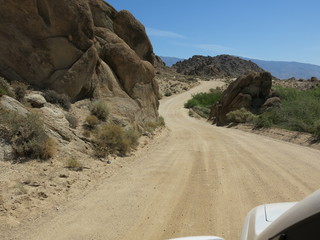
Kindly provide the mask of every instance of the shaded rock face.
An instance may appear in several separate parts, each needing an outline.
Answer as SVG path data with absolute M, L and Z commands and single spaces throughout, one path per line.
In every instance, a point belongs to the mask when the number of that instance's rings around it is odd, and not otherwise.
M 264 70 L 254 63 L 250 61 L 244 60 L 240 58 L 228 55 L 221 55 L 214 57 L 206 56 L 208 57 L 196 55 L 193 57 L 183 61 L 178 62 L 172 66 L 175 68 L 178 73 L 181 73 L 186 75 L 211 76 L 218 78 L 231 77 L 238 77 L 244 74 L 249 71 L 258 72 L 263 72 Z
M 269 96 L 272 84 L 272 75 L 268 72 L 264 72 L 262 73 L 250 73 L 246 75 L 241 76 L 231 83 L 228 87 L 223 93 L 219 102 L 213 105 L 211 110 L 210 117 L 217 125 L 223 125 L 228 123 L 226 116 L 229 112 L 233 111 L 238 109 L 245 108 L 255 113 L 258 113 L 263 105 L 264 105 Z
M 134 121 L 141 122 L 158 117 L 158 87 L 154 79 L 155 71 L 153 65 L 155 57 L 151 43 L 145 32 L 144 26 L 127 11 L 118 12 L 107 3 L 101 0 L 14 0 L 2 4 L 0 11 L 0 74 L 10 81 L 17 80 L 27 83 L 38 89 L 52 89 L 60 93 L 65 93 L 74 100 L 78 100 L 89 97 L 97 97 L 107 99 L 112 110 L 117 114 L 125 116 Z

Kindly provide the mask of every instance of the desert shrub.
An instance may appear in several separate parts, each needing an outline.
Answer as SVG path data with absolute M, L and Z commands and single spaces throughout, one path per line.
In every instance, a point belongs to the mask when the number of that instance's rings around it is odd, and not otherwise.
M 317 140 L 320 140 L 320 120 L 317 120 L 314 124 L 314 129 L 313 134 Z
M 125 138 L 128 140 L 130 148 L 134 149 L 135 148 L 138 146 L 138 141 L 140 136 L 139 132 L 138 132 L 135 130 L 131 128 L 126 130 L 125 131 Z
M 114 154 L 125 155 L 132 149 L 137 145 L 138 134 L 131 130 L 124 130 L 118 125 L 107 123 L 102 126 L 97 132 L 96 141 L 96 155 L 99 157 L 103 157 L 109 154 Z
M 163 117 L 161 116 L 160 115 L 156 121 L 149 121 L 145 123 L 144 127 L 145 131 L 150 132 L 148 133 L 153 133 L 156 129 L 160 127 L 164 127 L 165 125 L 165 121 Z
M 269 128 L 273 125 L 272 121 L 267 115 L 263 114 L 255 118 L 254 119 L 253 123 L 255 128 Z
M 63 94 L 60 94 L 53 90 L 48 90 L 44 92 L 44 95 L 43 95 L 47 102 L 49 102 L 53 104 L 57 104 L 59 105 L 66 110 L 69 110 L 71 105 L 70 100 L 70 99 L 67 95 Z
M 12 82 L 11 86 L 13 87 L 13 90 L 15 94 L 15 98 L 19 101 L 21 101 L 24 97 L 27 91 L 28 87 L 27 85 L 22 82 L 17 81 L 13 81 L 15 82 Z
M 196 106 L 199 106 L 205 108 L 211 108 L 212 105 L 220 100 L 222 92 L 217 90 L 215 93 L 199 93 L 192 95 L 192 98 L 187 101 L 184 106 L 186 107 L 184 108 L 192 108 Z
M 96 127 L 100 122 L 98 118 L 94 115 L 90 115 L 86 117 L 85 123 L 84 127 L 90 130 L 92 130 L 96 128 Z
M 98 101 L 95 101 L 91 104 L 90 109 L 91 114 L 96 116 L 99 119 L 105 121 L 107 118 L 109 114 L 109 110 L 106 103 L 105 102 L 101 100 L 96 100 Z
M 161 116 L 160 115 L 157 122 L 157 126 L 161 127 L 165 126 L 165 121 L 163 117 Z
M 69 123 L 69 126 L 74 129 L 76 129 L 78 125 L 78 120 L 75 116 L 75 115 L 71 113 L 67 113 L 65 116 Z
M 26 160 L 30 158 L 35 158 L 41 160 L 45 160 L 53 156 L 56 148 L 56 144 L 51 138 L 46 135 L 44 128 L 43 123 L 37 115 L 33 114 L 29 114 L 26 116 L 21 116 L 14 112 L 10 112 L 2 109 L 0 111 L 0 124 L 7 126 L 6 130 L 8 130 L 4 136 L 5 140 L 11 143 L 14 153 L 15 157 L 21 161 Z
M 83 170 L 83 166 L 81 162 L 76 159 L 72 157 L 73 158 L 68 159 L 66 164 L 66 168 L 67 168 L 74 171 L 81 171 Z
M 188 115 L 191 117 L 195 117 L 194 118 L 200 119 L 200 116 L 196 113 L 195 112 L 193 109 L 189 109 Z
M 254 123 L 256 127 L 260 127 L 273 126 L 289 130 L 297 131 L 306 132 L 316 135 L 317 128 L 316 124 L 319 118 L 320 114 L 320 88 L 317 88 L 309 90 L 300 90 L 292 88 L 276 87 L 275 89 L 276 93 L 280 96 L 281 100 L 281 104 L 279 108 L 273 108 L 259 116 Z
M 241 123 L 252 122 L 256 116 L 249 111 L 244 108 L 242 108 L 237 110 L 229 112 L 226 116 L 228 120 L 228 121 L 236 123 Z
M 147 132 L 153 133 L 157 127 L 157 125 L 158 127 L 157 122 L 156 122 L 148 121 L 150 122 L 146 122 L 144 128 Z
M 172 92 L 168 90 L 168 91 L 165 92 L 164 96 L 168 97 L 172 95 Z
M 10 84 L 4 79 L 5 78 L 0 77 L 0 95 L 7 95 L 11 97 L 15 98 L 15 95 L 11 88 Z
M 202 117 L 203 118 L 208 118 L 210 113 L 210 109 L 205 107 L 198 106 L 194 106 L 192 109 L 194 112 L 198 114 L 198 116 Z

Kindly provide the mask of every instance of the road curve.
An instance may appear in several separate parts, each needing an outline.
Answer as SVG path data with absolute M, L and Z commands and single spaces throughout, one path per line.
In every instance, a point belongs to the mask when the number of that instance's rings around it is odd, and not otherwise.
M 183 108 L 184 102 L 194 93 L 218 86 L 223 83 L 211 81 L 203 83 L 188 92 L 162 100 L 159 113 L 165 118 L 168 129 L 156 144 L 137 152 L 138 159 L 98 186 L 96 190 L 80 199 L 70 202 L 62 213 L 37 223 L 33 229 L 27 229 L 21 239 L 44 240 L 68 240 L 72 239 L 83 240 L 162 240 L 170 238 L 197 235 L 217 235 L 229 240 L 239 239 L 243 222 L 247 212 L 257 205 L 265 203 L 300 200 L 320 187 L 320 151 L 237 130 L 217 127 L 206 122 L 189 117 L 187 110 Z

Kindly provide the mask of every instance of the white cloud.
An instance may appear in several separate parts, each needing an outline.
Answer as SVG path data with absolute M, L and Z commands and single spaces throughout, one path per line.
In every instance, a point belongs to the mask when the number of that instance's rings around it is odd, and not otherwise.
M 147 27 L 146 30 L 148 35 L 151 36 L 162 37 L 171 38 L 175 38 L 186 39 L 186 37 L 180 34 L 174 32 L 166 31 L 150 28 Z

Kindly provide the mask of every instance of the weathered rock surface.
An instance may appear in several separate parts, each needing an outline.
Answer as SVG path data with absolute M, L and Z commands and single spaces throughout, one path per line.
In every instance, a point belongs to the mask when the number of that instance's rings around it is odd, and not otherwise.
M 27 94 L 24 98 L 27 102 L 31 104 L 32 107 L 39 108 L 43 107 L 47 102 L 43 96 L 41 94 L 37 93 L 31 93 Z
M 139 123 L 154 119 L 158 116 L 157 110 L 158 106 L 158 88 L 154 78 L 155 73 L 153 66 L 155 57 L 151 43 L 146 34 L 144 26 L 127 11 L 118 12 L 107 3 L 101 0 L 15 0 L 7 2 L 0 0 L 1 5 L 0 12 L 0 37 L 1 41 L 0 48 L 0 74 L 10 81 L 16 80 L 25 82 L 38 89 L 52 89 L 60 93 L 65 93 L 73 100 L 95 97 L 103 98 L 109 102 L 114 113 L 120 115 L 124 113 L 113 103 L 121 98 L 121 105 L 126 108 L 126 113 L 131 116 L 130 122 L 135 121 Z
M 272 84 L 272 75 L 268 72 L 264 72 L 260 73 L 251 73 L 242 76 L 238 78 L 228 86 L 228 87 L 223 93 L 219 102 L 213 105 L 211 110 L 210 117 L 217 125 L 222 125 L 227 123 L 226 114 L 230 112 L 241 108 L 245 108 L 255 113 L 259 112 L 260 108 L 261 108 L 268 98 Z
M 244 74 L 249 71 L 257 72 L 261 72 L 265 71 L 256 64 L 250 61 L 244 60 L 238 57 L 227 55 L 221 55 L 214 57 L 196 55 L 186 60 L 178 62 L 172 66 L 179 73 L 188 75 L 207 76 L 212 76 L 216 78 L 234 77 L 238 77 Z
M 8 96 L 4 95 L 0 98 L 0 107 L 1 107 L 8 111 L 13 111 L 19 114 L 20 115 L 25 116 L 30 113 L 20 102 Z

